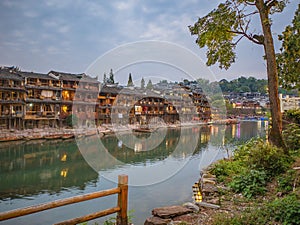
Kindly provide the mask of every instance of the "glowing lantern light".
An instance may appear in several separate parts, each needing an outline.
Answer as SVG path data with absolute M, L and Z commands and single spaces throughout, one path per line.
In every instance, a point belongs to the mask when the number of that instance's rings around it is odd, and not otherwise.
M 196 203 L 198 202 L 202 202 L 202 197 L 203 199 L 200 187 L 198 182 L 197 182 L 192 186 L 193 192 L 193 198 Z

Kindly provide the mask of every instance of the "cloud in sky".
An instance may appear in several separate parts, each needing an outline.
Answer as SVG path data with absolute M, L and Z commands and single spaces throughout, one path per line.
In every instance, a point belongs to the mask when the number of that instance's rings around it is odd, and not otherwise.
M 0 65 L 14 65 L 26 70 L 46 73 L 51 70 L 55 70 L 78 73 L 83 72 L 93 61 L 106 52 L 122 44 L 138 41 L 149 40 L 169 41 L 190 49 L 205 61 L 205 50 L 200 50 L 195 43 L 195 38 L 190 35 L 188 25 L 192 24 L 200 17 L 205 15 L 223 1 L 199 0 L 171 1 L 161 0 L 145 1 L 131 0 L 125 1 L 119 0 L 115 1 L 77 0 L 29 0 L 25 1 L 15 0 L 2 0 L 0 4 L 0 27 L 1 31 L 0 42 Z M 241 42 L 237 49 L 237 62 L 227 71 L 219 70 L 216 65 L 211 68 L 219 79 L 226 78 L 230 79 L 241 75 L 265 77 L 265 65 L 262 59 L 263 51 L 262 47 L 254 45 L 245 40 Z M 280 34 L 286 25 L 290 24 L 297 6 L 296 1 L 292 1 L 283 14 L 274 17 L 273 31 L 275 35 Z

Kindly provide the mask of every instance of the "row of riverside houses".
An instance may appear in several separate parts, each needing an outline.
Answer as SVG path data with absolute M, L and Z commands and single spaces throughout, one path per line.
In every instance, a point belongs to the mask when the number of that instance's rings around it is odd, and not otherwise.
M 211 118 L 210 107 L 208 101 L 201 90 L 182 85 L 176 85 L 174 84 L 170 87 L 157 87 L 152 90 L 130 87 L 126 88 L 116 84 L 101 86 L 100 82 L 84 73 L 80 74 L 74 74 L 51 71 L 47 74 L 22 71 L 15 67 L 0 67 L 0 129 L 26 129 L 52 127 L 56 128 L 68 126 L 66 122 L 68 117 L 73 114 L 77 117 L 81 126 L 98 126 L 104 124 L 116 123 L 121 125 L 132 124 L 146 124 L 150 122 L 156 123 L 162 120 L 167 123 L 174 123 L 180 120 L 181 122 L 202 121 L 208 122 Z

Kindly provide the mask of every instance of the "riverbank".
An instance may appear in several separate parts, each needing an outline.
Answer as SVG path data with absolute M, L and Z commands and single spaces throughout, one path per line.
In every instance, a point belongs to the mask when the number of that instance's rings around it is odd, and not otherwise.
M 294 180 L 296 183 L 292 191 L 283 193 L 278 191 L 280 189 L 280 185 L 274 180 L 267 185 L 266 195 L 250 199 L 238 193 L 233 192 L 222 183 L 215 183 L 214 185 L 215 189 L 207 202 L 199 204 L 189 202 L 182 205 L 170 206 L 162 207 L 153 209 L 152 213 L 153 217 L 147 218 L 144 225 L 166 225 L 171 224 L 198 225 L 224 225 L 239 224 L 243 225 L 254 224 L 262 225 L 267 224 L 298 224 L 298 219 L 300 215 L 299 208 L 300 203 L 299 199 L 300 195 L 299 190 L 299 182 L 295 177 L 300 175 L 300 157 L 291 168 L 297 175 L 293 176 Z M 281 175 L 286 176 L 289 174 L 285 173 Z M 208 203 L 209 202 L 215 203 L 214 204 Z
M 94 135 L 98 135 L 101 137 L 105 135 L 112 134 L 119 132 L 128 132 L 138 130 L 139 125 L 127 125 L 119 126 L 107 125 L 103 125 L 96 128 L 83 128 L 75 129 L 69 128 L 49 128 L 39 129 L 15 130 L 14 129 L 8 130 L 1 130 L 0 137 L 0 142 L 19 141 L 23 140 L 24 141 L 44 139 L 50 140 L 53 139 L 68 139 L 76 137 L 81 137 Z M 214 125 L 212 124 L 228 125 L 237 123 L 240 121 L 233 119 L 227 119 L 225 120 L 218 120 L 210 122 L 197 122 L 195 121 L 187 123 L 173 123 L 171 124 L 161 123 L 153 125 L 149 125 L 150 128 L 154 130 L 161 128 L 176 128 L 193 126 L 204 125 Z
M 175 214 L 171 211 L 174 206 L 155 209 L 152 212 L 153 217 L 147 219 L 144 224 L 149 225 L 185 224 L 190 225 L 202 224 L 207 225 L 224 225 L 239 224 L 243 225 L 254 224 L 262 225 L 267 224 L 289 224 L 294 225 L 298 224 L 300 216 L 300 152 L 299 145 L 296 149 L 289 146 L 290 151 L 290 155 L 285 155 L 282 150 L 265 143 L 261 140 L 255 140 L 245 144 L 241 147 L 237 149 L 236 155 L 229 159 L 223 159 L 209 166 L 204 172 L 204 177 L 202 177 L 202 192 L 203 201 L 199 203 L 189 203 L 182 205 L 191 211 L 185 210 L 179 211 Z M 163 214 L 158 212 L 163 210 Z

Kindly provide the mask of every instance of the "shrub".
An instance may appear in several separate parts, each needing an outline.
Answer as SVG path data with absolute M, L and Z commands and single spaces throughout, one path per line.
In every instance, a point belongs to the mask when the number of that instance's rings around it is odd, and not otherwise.
M 255 139 L 238 148 L 235 152 L 234 158 L 242 161 L 246 164 L 249 169 L 255 169 L 253 170 L 263 171 L 267 174 L 269 178 L 273 177 L 285 171 L 288 167 L 292 159 L 284 153 L 283 149 L 277 147 L 264 142 L 264 139 Z
M 280 222 L 284 225 L 294 225 L 299 224 L 300 212 L 300 201 L 298 197 L 296 195 L 292 194 L 280 199 L 277 199 L 270 203 L 268 207 L 270 214 L 275 220 L 276 221 Z
M 255 206 L 239 214 L 237 214 L 231 217 L 227 214 L 223 213 L 216 215 L 213 219 L 213 224 L 218 225 L 257 225 L 274 224 L 278 224 L 278 222 L 283 225 L 295 225 L 299 224 L 300 212 L 300 202 L 296 195 L 288 195 L 286 197 L 272 201 L 273 202 L 257 207 Z
M 234 191 L 238 193 L 242 193 L 245 197 L 250 198 L 254 196 L 259 195 L 265 193 L 266 189 L 267 177 L 266 173 L 264 171 L 252 170 L 246 170 L 239 175 L 234 177 L 232 182 L 229 183 L 229 185 L 233 190 Z
M 271 217 L 268 212 L 265 208 L 265 206 L 259 207 L 254 206 L 254 207 L 244 211 L 231 217 L 227 214 L 223 213 L 219 214 L 213 218 L 213 223 L 211 224 L 220 225 L 257 225 L 274 224 L 268 222 L 273 222 Z
M 286 117 L 293 122 L 298 123 L 296 124 L 300 124 L 300 109 L 294 109 L 290 110 L 287 110 L 289 111 L 285 112 Z
M 218 161 L 218 163 L 214 165 L 212 169 L 209 171 L 212 173 L 216 176 L 219 182 L 222 182 L 226 180 L 226 178 L 231 177 L 239 173 L 243 170 L 244 170 L 244 166 L 242 165 L 241 161 L 233 160 L 224 160 L 226 159 Z
M 299 152 L 300 148 L 300 126 L 296 124 L 289 124 L 283 132 L 283 136 L 286 144 L 288 148 L 289 149 L 291 154 L 294 154 Z
M 277 177 L 278 189 L 278 191 L 285 193 L 291 192 L 293 190 L 293 186 L 295 185 L 298 186 L 300 181 L 300 180 L 296 179 L 298 178 L 298 176 L 296 170 L 291 169 L 293 170 L 288 170 L 286 173 L 281 175 Z M 296 181 L 298 180 L 298 182 Z

